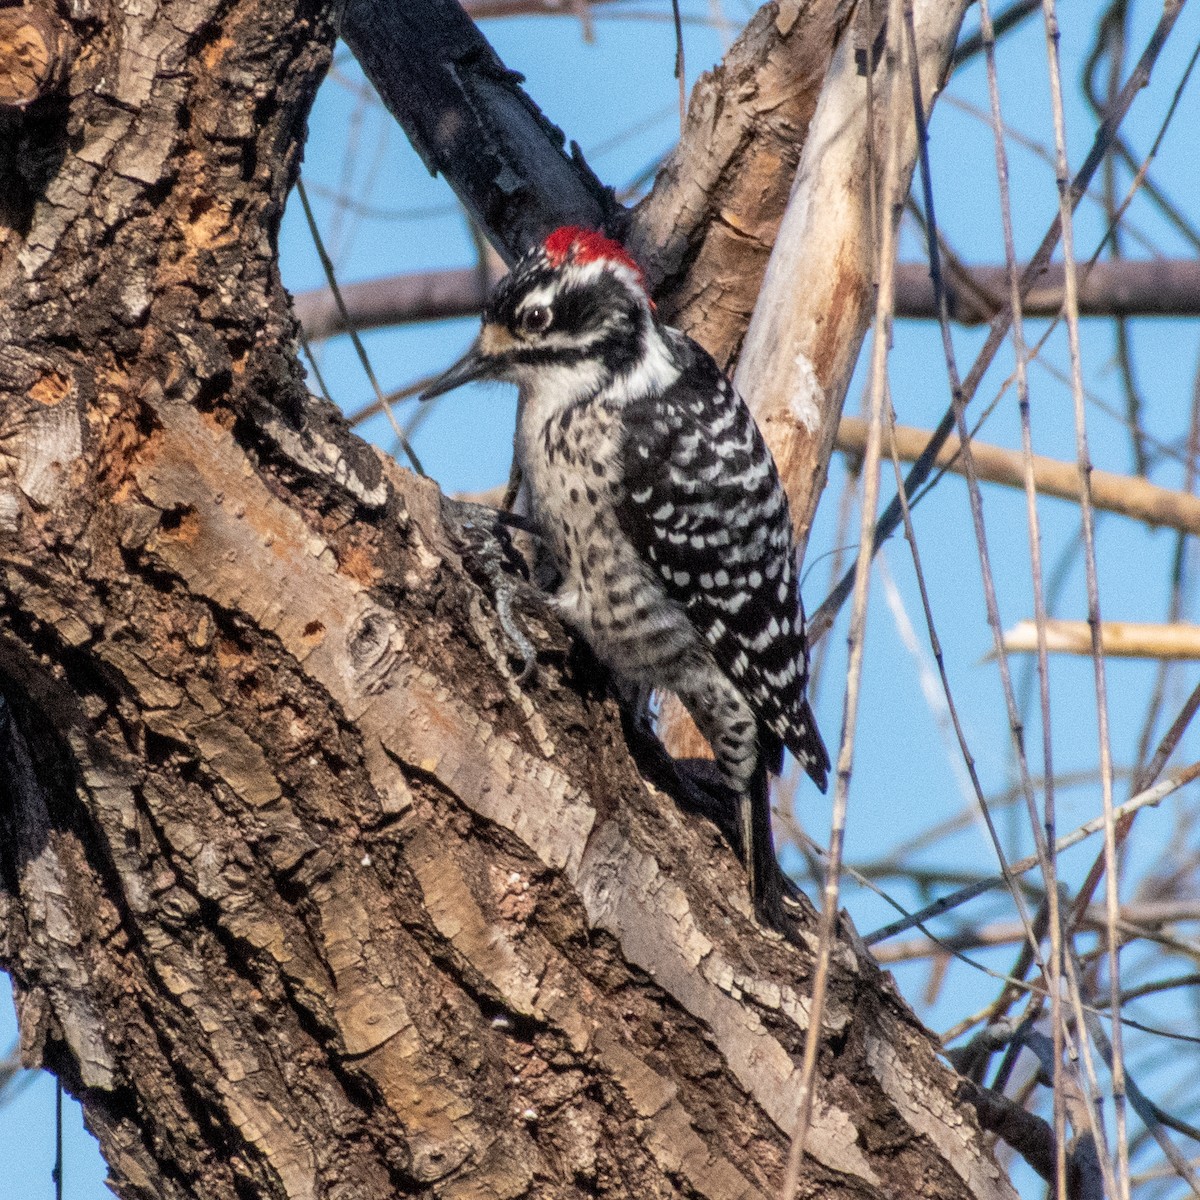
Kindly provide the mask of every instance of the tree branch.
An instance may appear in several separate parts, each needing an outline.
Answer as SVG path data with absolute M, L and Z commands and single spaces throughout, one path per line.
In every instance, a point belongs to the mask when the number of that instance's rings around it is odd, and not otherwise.
M 1141 478 L 1125 476 L 1094 469 L 1091 475 L 1094 507 L 1118 513 L 1153 526 L 1179 529 L 1185 532 L 1200 533 L 1200 498 L 1186 492 L 1159 487 Z M 1022 453 L 970 440 L 979 479 L 1020 489 L 1024 487 Z M 1077 465 L 1037 455 L 1033 457 L 1034 485 L 1039 493 L 1077 502 L 1081 493 Z M 931 432 L 906 426 L 896 426 L 894 442 L 897 455 L 902 461 L 917 461 L 930 442 Z M 849 455 L 861 455 L 866 444 L 867 424 L 861 417 L 842 417 L 836 436 L 836 447 Z M 951 434 L 937 454 L 936 467 L 963 474 L 958 437 Z M 887 448 L 890 435 L 885 428 L 883 436 Z
M 1109 260 L 1096 263 L 1080 281 L 1080 315 L 1097 317 L 1200 316 L 1200 262 L 1193 260 Z M 474 267 L 387 277 L 341 286 L 355 330 L 360 330 L 477 314 L 483 305 L 478 272 Z M 988 320 L 1006 303 L 1007 269 L 999 266 L 976 266 L 950 275 L 950 318 L 968 325 Z M 895 317 L 903 319 L 937 320 L 933 289 L 926 263 L 907 263 L 896 266 Z M 297 294 L 294 307 L 312 343 L 347 331 L 327 288 Z M 1062 267 L 1053 264 L 1028 294 L 1023 310 L 1027 316 L 1057 316 L 1062 304 Z
M 1149 658 L 1175 661 L 1200 659 L 1200 626 L 1180 623 L 1158 624 L 1116 621 L 1103 621 L 1100 628 L 1102 652 L 1108 657 Z M 1086 621 L 1051 619 L 1046 622 L 1046 644 L 1049 652 L 1090 656 L 1093 652 L 1090 629 Z M 1004 633 L 1003 642 L 1005 653 L 1035 653 L 1037 648 L 1037 634 L 1035 622 L 1025 620 Z
M 651 193 L 636 207 L 629 242 L 648 270 L 662 314 L 699 341 L 726 369 L 734 363 L 759 291 L 811 121 L 837 43 L 855 6 L 847 0 L 802 3 L 797 0 L 773 0 L 756 13 L 719 65 L 696 82 L 680 144 L 659 172 Z
M 1080 275 L 1078 283 L 1079 312 L 1083 316 L 1120 317 L 1173 316 L 1190 317 L 1200 315 L 1200 263 L 1195 260 L 1120 260 L 1098 261 Z M 969 324 L 989 321 L 1008 304 L 1008 269 L 1002 266 L 974 266 L 965 271 L 954 269 L 947 273 L 947 297 L 950 319 Z M 925 264 L 906 264 L 899 268 L 896 302 L 896 316 L 923 319 L 937 319 L 933 285 Z M 1050 264 L 1023 298 L 1022 311 L 1026 317 L 1054 317 L 1060 314 L 1063 303 L 1063 269 L 1061 264 Z
M 431 172 L 442 173 L 478 225 L 509 263 L 557 225 L 576 223 L 620 233 L 624 211 L 586 165 L 576 145 L 564 153 L 564 137 L 520 87 L 521 77 L 504 66 L 480 31 L 454 0 L 411 0 L 403 4 L 383 4 L 370 0 L 347 0 L 340 33 Z
M 496 275 L 489 275 L 485 289 L 477 267 L 413 273 L 339 285 L 353 329 L 360 331 L 432 320 L 477 315 L 496 280 Z M 318 288 L 294 296 L 295 311 L 311 344 L 349 331 L 329 288 Z

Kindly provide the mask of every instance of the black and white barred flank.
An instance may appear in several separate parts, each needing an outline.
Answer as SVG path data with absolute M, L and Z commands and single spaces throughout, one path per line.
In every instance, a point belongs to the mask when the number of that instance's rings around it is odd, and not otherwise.
M 808 660 L 789 509 L 775 463 L 748 408 L 705 350 L 681 335 L 675 340 L 678 356 L 688 358 L 675 382 L 661 393 L 629 408 L 622 452 L 625 491 L 617 516 L 628 537 L 655 567 L 668 595 L 681 604 L 718 664 L 744 694 L 759 721 L 785 745 L 823 791 L 830 762 L 806 699 Z

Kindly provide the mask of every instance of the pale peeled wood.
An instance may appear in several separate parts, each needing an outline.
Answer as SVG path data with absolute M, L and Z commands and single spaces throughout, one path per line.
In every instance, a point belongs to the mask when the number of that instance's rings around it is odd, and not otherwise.
M 734 380 L 754 412 L 779 466 L 797 530 L 801 559 L 819 496 L 823 489 L 843 401 L 872 312 L 875 274 L 871 218 L 866 83 L 858 68 L 855 50 L 872 39 L 850 26 L 842 34 L 805 141 L 797 174 L 745 339 Z M 943 3 L 929 0 L 916 6 L 914 20 L 926 112 L 943 81 L 967 4 L 965 0 Z M 703 739 L 677 701 L 666 702 L 659 727 L 667 747 L 679 757 L 707 754 Z M 915 128 L 910 110 L 902 143 L 902 192 L 906 192 L 916 161 Z M 888 94 L 886 60 L 876 70 L 873 86 L 876 99 Z
M 1200 626 L 1180 623 L 1163 624 L 1111 621 L 1103 621 L 1101 625 L 1101 647 L 1105 656 L 1173 660 L 1200 659 Z M 1046 639 L 1048 652 L 1090 656 L 1092 652 L 1091 632 L 1088 622 L 1081 620 L 1050 619 L 1046 623 Z M 1003 635 L 1003 646 L 1006 653 L 1035 653 L 1037 649 L 1037 626 L 1033 620 L 1022 620 Z
M 694 337 L 727 369 L 736 357 L 757 298 L 803 146 L 838 39 L 855 6 L 847 0 L 824 3 L 788 0 L 759 9 L 717 67 L 701 76 L 694 89 L 681 142 L 659 172 L 651 194 L 636 207 L 627 242 L 645 267 L 662 316 Z
M 871 316 L 875 275 L 868 148 L 871 138 L 866 109 L 866 80 L 857 72 L 855 31 L 847 31 L 840 43 L 812 123 L 780 231 L 744 343 L 734 380 L 762 426 L 788 491 L 802 552 L 823 485 L 843 400 Z M 946 72 L 967 2 L 946 3 L 933 1 L 918 5 L 914 16 L 925 107 L 929 109 Z M 916 161 L 915 127 L 909 111 L 903 138 L 901 193 L 906 192 Z M 887 96 L 886 63 L 879 64 L 874 81 L 875 97 Z M 877 123 L 885 117 L 880 107 L 875 116 Z
M 1121 514 L 1154 526 L 1175 528 L 1185 532 L 1200 533 L 1200 498 L 1185 492 L 1158 487 L 1144 479 L 1093 469 L 1091 473 L 1092 502 L 1095 508 Z M 979 479 L 1024 489 L 1023 454 L 971 440 L 971 449 Z M 1040 493 L 1076 502 L 1081 498 L 1078 464 L 1035 455 L 1033 459 L 1034 487 Z M 916 461 L 932 437 L 929 431 L 896 425 L 894 443 L 897 455 L 902 461 Z M 835 442 L 837 449 L 852 453 L 864 451 L 868 424 L 860 417 L 842 416 Z M 962 474 L 958 436 L 951 435 L 936 458 L 937 466 Z M 889 454 L 892 440 L 886 428 L 884 432 L 884 454 Z

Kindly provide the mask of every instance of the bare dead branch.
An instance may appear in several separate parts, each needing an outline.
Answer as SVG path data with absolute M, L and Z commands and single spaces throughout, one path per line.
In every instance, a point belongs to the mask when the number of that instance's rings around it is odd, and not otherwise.
M 1084 317 L 1200 316 L 1200 262 L 1193 259 L 1176 260 L 1118 260 L 1098 262 L 1079 278 L 1078 294 L 1079 312 Z M 947 299 L 952 320 L 968 324 L 988 322 L 1010 299 L 1006 266 L 974 266 L 966 272 L 947 271 Z M 936 318 L 934 289 L 925 264 L 903 264 L 897 278 L 896 316 L 919 319 Z M 1063 265 L 1051 263 L 1032 285 L 1021 306 L 1025 316 L 1057 317 L 1063 306 Z
M 1200 498 L 1187 493 L 1159 487 L 1142 479 L 1096 470 L 1092 472 L 1093 502 L 1097 508 L 1118 513 L 1149 524 L 1200 534 Z M 1016 488 L 1024 487 L 1021 453 L 971 440 L 977 475 L 980 479 Z M 1033 459 L 1034 484 L 1039 493 L 1078 502 L 1080 486 L 1077 465 L 1035 455 Z M 916 461 L 929 445 L 932 432 L 904 426 L 896 426 L 894 442 L 898 456 L 905 461 Z M 850 454 L 861 454 L 865 446 L 866 424 L 860 417 L 842 417 L 836 437 L 836 447 Z M 959 474 L 963 473 L 959 438 L 951 434 L 937 454 L 936 466 Z
M 418 322 L 476 315 L 481 309 L 487 293 L 480 290 L 480 273 L 474 267 L 399 275 L 342 285 L 341 292 L 354 329 L 361 331 Z M 294 296 L 295 310 L 310 342 L 317 342 L 349 331 L 328 288 L 319 288 Z
M 1200 626 L 1181 623 L 1159 624 L 1113 621 L 1103 621 L 1100 627 L 1101 644 L 1105 657 L 1148 658 L 1178 660 L 1200 659 Z M 1092 655 L 1092 640 L 1089 624 L 1082 620 L 1051 619 L 1046 622 L 1047 649 L 1055 654 Z M 1004 649 L 1006 653 L 1030 653 L 1036 650 L 1036 631 L 1033 621 L 1022 621 L 1004 634 Z
M 873 311 L 877 270 L 871 215 L 870 143 L 883 144 L 877 133 L 882 112 L 869 113 L 864 103 L 870 94 L 855 55 L 865 33 L 844 36 L 807 138 L 778 240 L 747 333 L 736 379 L 749 400 L 772 448 L 791 501 L 802 553 L 825 476 L 845 392 Z M 940 89 L 967 4 L 924 5 L 917 17 L 917 55 L 926 112 Z M 906 196 L 917 158 L 915 118 L 910 108 L 905 118 L 900 165 L 900 197 Z
M 1096 263 L 1090 274 L 1080 280 L 1080 314 L 1095 317 L 1200 316 L 1200 260 L 1118 261 Z M 473 267 L 386 277 L 341 287 L 353 328 L 361 330 L 477 314 L 482 305 L 477 272 Z M 976 266 L 966 272 L 950 272 L 948 297 L 951 319 L 969 325 L 989 320 L 1004 304 L 1007 288 L 1004 266 Z M 905 263 L 897 266 L 894 316 L 904 319 L 936 320 L 933 286 L 925 263 Z M 296 295 L 295 308 L 310 341 L 315 342 L 349 331 L 327 289 L 316 289 Z M 1027 296 L 1023 309 L 1026 316 L 1057 316 L 1062 305 L 1062 269 L 1052 264 Z
M 510 261 L 558 224 L 578 223 L 618 233 L 623 213 L 613 196 L 588 168 L 576 146 L 564 152 L 564 134 L 548 120 L 520 86 L 520 76 L 506 68 L 474 23 L 453 0 L 417 0 L 401 5 L 376 4 L 369 0 L 348 0 L 340 32 L 386 104 L 432 172 L 440 172 L 502 255 Z

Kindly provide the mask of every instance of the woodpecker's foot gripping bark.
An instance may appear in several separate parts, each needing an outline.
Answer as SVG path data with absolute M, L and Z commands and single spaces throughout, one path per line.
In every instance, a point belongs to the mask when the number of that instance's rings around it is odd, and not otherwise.
M 443 517 L 469 568 L 474 568 L 484 579 L 492 596 L 498 625 L 507 642 L 510 656 L 521 665 L 515 681 L 523 685 L 536 677 L 536 647 L 514 611 L 514 604 L 522 601 L 534 606 L 545 606 L 546 596 L 527 580 L 528 569 L 525 560 L 513 545 L 510 530 L 514 529 L 535 536 L 524 518 L 473 502 L 442 497 Z

